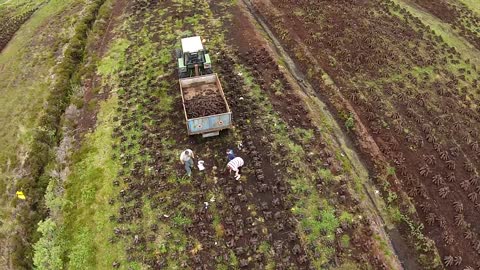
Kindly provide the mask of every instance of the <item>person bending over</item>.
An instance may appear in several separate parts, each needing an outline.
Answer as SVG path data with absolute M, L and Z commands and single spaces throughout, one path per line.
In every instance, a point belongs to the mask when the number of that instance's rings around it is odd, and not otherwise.
M 244 165 L 244 161 L 243 159 L 239 157 L 235 157 L 235 158 L 228 162 L 227 167 L 228 168 L 230 173 L 233 171 L 235 172 L 235 179 L 238 180 L 240 179 L 240 168 Z
M 188 149 L 187 149 L 181 153 L 180 158 L 181 163 L 185 165 L 185 169 L 188 176 L 191 176 L 191 170 L 193 166 L 193 162 L 194 154 L 192 150 Z

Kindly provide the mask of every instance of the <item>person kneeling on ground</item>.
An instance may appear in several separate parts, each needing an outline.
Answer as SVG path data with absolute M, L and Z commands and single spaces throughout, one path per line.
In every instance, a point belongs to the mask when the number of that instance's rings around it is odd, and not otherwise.
M 242 166 L 244 165 L 244 161 L 243 159 L 239 157 L 236 157 L 229 162 L 228 161 L 227 168 L 228 168 L 230 173 L 233 171 L 235 171 L 235 179 L 238 180 L 240 179 L 240 175 L 239 171 Z
M 185 165 L 185 169 L 187 173 L 188 176 L 191 176 L 191 169 L 193 166 L 193 162 L 194 154 L 192 150 L 188 149 L 187 149 L 181 153 L 180 157 L 180 161 Z

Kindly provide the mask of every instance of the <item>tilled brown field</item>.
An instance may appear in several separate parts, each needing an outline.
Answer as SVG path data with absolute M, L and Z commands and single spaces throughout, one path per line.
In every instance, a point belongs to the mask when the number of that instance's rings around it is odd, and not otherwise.
M 401 188 L 411 197 L 424 223 L 427 235 L 434 239 L 444 261 L 445 266 L 452 269 L 471 269 L 468 267 L 480 267 L 480 228 L 477 221 L 480 217 L 480 185 L 478 171 L 480 164 L 479 131 L 480 112 L 479 101 L 478 68 L 469 58 L 448 45 L 417 18 L 392 1 L 315 1 L 252 1 L 258 11 L 265 19 L 305 73 L 316 82 L 317 90 L 337 111 L 339 119 L 346 119 L 344 115 L 355 114 L 357 120 L 365 125 L 384 156 L 395 169 L 401 185 L 393 188 Z M 323 74 L 317 67 L 327 73 L 338 88 L 334 88 L 326 80 L 317 80 Z M 431 9 L 441 5 L 441 1 L 434 4 L 424 2 Z M 368 149 L 363 149 L 372 159 L 379 158 L 370 154 Z M 473 13 L 473 20 L 479 20 Z M 383 179 L 376 179 L 381 183 Z
M 113 156 L 124 166 L 113 185 L 119 186 L 119 197 L 111 199 L 110 204 L 118 207 L 118 214 L 111 217 L 111 221 L 117 223 L 111 243 L 125 242 L 128 263 L 137 262 L 159 270 L 177 265 L 183 268 L 202 269 L 223 269 L 222 265 L 247 269 L 315 269 L 347 265 L 363 268 L 389 269 L 396 266 L 394 260 L 381 247 L 376 229 L 360 205 L 359 198 L 351 192 L 348 172 L 344 170 L 333 149 L 329 149 L 305 110 L 266 44 L 255 33 L 255 27 L 245 18 L 233 20 L 234 25 L 225 27 L 229 43 L 216 47 L 215 63 L 236 123 L 235 130 L 225 132 L 213 140 L 186 136 L 178 83 L 175 72 L 157 79 L 148 74 L 150 67 L 162 65 L 159 60 L 145 59 L 142 50 L 135 50 L 136 46 L 145 46 L 141 30 L 162 33 L 175 30 L 170 28 L 169 16 L 188 17 L 201 15 L 205 4 L 185 6 L 166 1 L 156 2 L 133 1 L 126 9 L 130 19 L 128 31 L 139 33 L 129 37 L 133 45 L 128 49 L 125 69 L 121 71 L 118 116 L 114 118 L 118 125 L 113 132 L 114 146 L 120 153 Z M 191 148 L 211 169 L 204 173 L 194 172 L 192 180 L 174 177 L 183 174 L 183 168 L 177 164 L 177 152 L 173 149 Z M 229 147 L 246 160 L 242 181 L 236 182 L 224 172 L 225 160 L 223 153 Z M 153 36 L 152 49 L 171 49 L 176 40 Z M 235 12 L 235 7 L 223 4 L 209 6 L 214 12 L 214 17 L 221 17 Z M 147 226 L 145 208 L 155 212 L 156 221 Z M 223 29 L 211 26 L 204 36 L 212 39 Z M 247 46 L 235 28 L 243 26 L 243 33 L 251 36 Z M 151 12 L 164 10 L 162 17 L 150 18 Z M 158 94 L 158 89 L 167 89 L 167 96 Z M 159 249 L 157 244 L 161 236 L 165 244 Z M 303 179 L 307 180 L 294 186 L 294 179 Z M 199 23 L 210 27 L 210 21 L 206 19 Z M 173 104 L 170 110 L 158 104 Z M 113 267 L 122 267 L 120 261 L 114 261 Z M 187 251 L 186 256 L 178 246 L 183 246 Z M 325 175 L 317 175 L 320 167 Z M 169 70 L 175 70 L 173 65 L 168 63 Z M 184 31 L 192 28 L 186 23 Z M 238 10 L 236 16 L 244 16 Z

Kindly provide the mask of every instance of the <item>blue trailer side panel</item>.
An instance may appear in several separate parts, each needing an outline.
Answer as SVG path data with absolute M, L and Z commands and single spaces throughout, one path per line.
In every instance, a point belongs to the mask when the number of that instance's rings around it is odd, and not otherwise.
M 231 113 L 227 113 L 225 114 L 221 114 L 217 115 L 198 118 L 188 120 L 188 128 L 191 134 L 195 134 L 202 133 L 215 130 L 220 130 L 229 128 L 231 124 Z

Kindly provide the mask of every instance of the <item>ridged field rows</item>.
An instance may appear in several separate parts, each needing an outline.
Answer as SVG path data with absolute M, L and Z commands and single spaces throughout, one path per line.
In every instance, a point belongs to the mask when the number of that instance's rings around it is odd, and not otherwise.
M 30 4 L 26 3 L 21 6 L 15 7 L 6 7 L 0 11 L 0 52 L 5 47 L 17 31 L 30 17 L 38 8 L 38 5 Z
M 480 15 L 478 14 L 460 1 L 444 1 L 444 0 L 432 2 L 423 0 L 415 0 L 414 2 L 418 4 L 443 21 L 451 25 L 452 28 L 478 49 L 480 49 L 480 34 L 478 30 L 480 27 Z
M 366 124 L 383 154 L 387 157 L 402 181 L 404 190 L 413 198 L 431 236 L 436 242 L 444 258 L 444 264 L 455 268 L 466 267 L 478 264 L 480 253 L 480 228 L 476 221 L 480 216 L 479 192 L 480 142 L 480 87 L 478 83 L 479 74 L 477 65 L 441 38 L 437 33 L 408 11 L 392 1 L 364 1 L 360 3 L 349 1 L 321 1 L 313 3 L 309 1 L 271 1 L 283 15 L 272 17 L 271 24 L 276 33 L 295 55 L 306 73 L 311 75 L 324 96 L 335 102 L 328 93 L 335 93 L 324 81 L 317 79 L 315 65 L 319 65 L 329 75 L 344 97 L 348 98 L 362 122 Z M 301 40 L 311 54 L 302 56 L 300 47 L 293 45 Z M 341 111 L 337 113 L 341 119 L 348 119 L 348 111 Z

